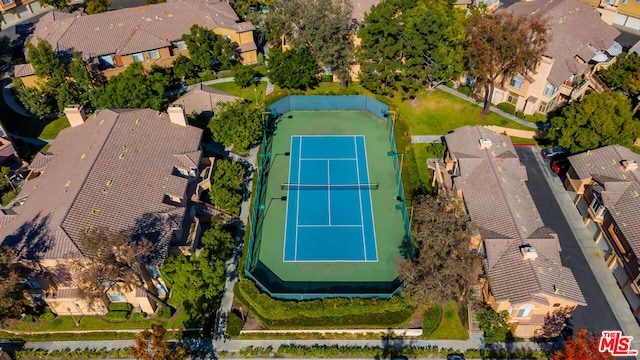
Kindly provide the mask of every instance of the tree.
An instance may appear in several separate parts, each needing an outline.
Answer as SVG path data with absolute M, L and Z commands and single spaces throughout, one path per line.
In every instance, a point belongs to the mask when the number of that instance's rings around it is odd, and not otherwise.
M 147 76 L 143 67 L 140 63 L 132 63 L 125 71 L 109 80 L 104 87 L 95 93 L 93 102 L 96 107 L 103 108 L 150 108 L 161 111 L 165 109 L 168 105 L 168 100 L 162 96 L 171 80 L 164 71 L 154 67 Z
M 262 119 L 261 117 L 262 109 L 257 107 L 253 103 L 240 100 L 223 104 L 220 110 L 209 122 L 209 128 L 212 133 L 213 140 L 226 146 L 233 145 L 236 152 L 242 152 L 247 150 L 249 146 L 256 143 L 260 138 L 262 134 Z
M 80 92 L 76 84 L 66 81 L 58 86 L 56 90 L 50 90 L 56 95 L 56 103 L 57 105 L 55 110 L 58 112 L 63 112 L 66 106 L 72 104 L 78 104 L 80 99 Z
M 76 52 L 73 54 L 73 58 L 69 66 L 69 73 L 73 78 L 79 89 L 85 92 L 92 90 L 95 86 L 96 80 L 93 75 L 89 68 L 85 62 L 82 58 L 80 53 Z
M 469 18 L 467 26 L 468 38 L 468 44 L 466 52 L 468 72 L 475 80 L 474 91 L 484 91 L 484 113 L 489 114 L 491 102 L 490 98 L 493 94 L 496 83 L 503 85 L 514 75 L 534 71 L 538 64 L 547 46 L 550 31 L 546 21 L 539 15 L 515 17 L 507 12 L 500 12 L 489 15 L 481 12 L 476 12 Z
M 166 0 L 146 0 L 146 5 L 161 3 L 166 2 Z
M 183 55 L 179 55 L 173 62 L 172 66 L 173 70 L 175 76 L 188 79 L 196 77 L 196 71 L 195 66 L 191 60 L 187 57 Z
M 151 253 L 152 245 L 145 237 L 135 242 L 126 232 L 114 232 L 106 228 L 95 228 L 82 233 L 80 240 L 80 249 L 91 261 L 77 262 L 78 270 L 77 284 L 81 298 L 85 299 L 90 305 L 94 305 L 100 301 L 109 290 L 121 290 L 126 292 L 131 291 L 135 288 L 146 289 L 144 280 L 142 276 L 142 269 Z M 148 290 L 147 294 L 152 296 L 156 301 L 165 304 Z
M 4 247 L 0 249 L 0 323 L 4 323 L 7 319 L 19 317 L 23 308 L 26 304 L 26 300 L 23 294 L 24 286 L 22 279 L 15 268 L 16 264 L 15 259 L 15 255 L 12 249 L 8 247 Z
M 536 331 L 536 337 L 543 338 L 554 338 L 560 336 L 563 329 L 565 328 L 567 319 L 571 316 L 572 309 L 568 306 L 559 308 L 552 312 L 548 312 L 544 319 L 544 323 L 542 327 Z
M 256 71 L 252 67 L 243 65 L 236 65 L 233 69 L 234 83 L 242 88 L 245 88 L 252 84 L 256 75 Z
M 10 47 L 11 41 L 11 40 L 8 36 L 4 35 L 0 37 L 0 62 L 10 62 L 12 57 L 13 50 L 11 46 Z M 1 17 L 0 20 L 1 22 Z
M 459 9 L 454 8 L 450 2 L 442 1 L 427 1 L 421 2 L 408 13 L 406 28 L 404 35 L 406 47 L 403 51 L 404 59 L 402 66 L 401 78 L 404 97 L 414 98 L 419 90 L 426 85 L 431 89 L 440 84 L 462 74 L 464 66 L 464 48 L 466 37 L 464 26 L 465 12 Z
M 274 3 L 273 7 L 269 13 L 267 22 L 270 27 L 271 32 L 277 36 L 284 35 L 291 43 L 293 48 L 307 49 L 320 65 L 328 69 L 339 78 L 345 88 L 350 80 L 350 67 L 353 56 L 353 43 L 351 39 L 352 19 L 352 6 L 350 0 L 279 0 Z
M 55 95 L 43 90 L 33 87 L 25 87 L 21 80 L 18 80 L 14 85 L 18 99 L 24 108 L 31 113 L 39 117 L 53 112 L 57 107 L 57 100 Z
M 135 336 L 135 345 L 129 348 L 132 356 L 139 360 L 183 360 L 189 357 L 188 351 L 190 347 L 186 344 L 180 344 L 173 346 L 169 341 L 165 340 L 166 329 L 158 325 L 154 325 L 152 328 L 152 332 L 146 329 Z
M 317 75 L 319 71 L 319 67 L 317 62 L 311 54 L 305 50 L 292 49 L 284 52 L 278 49 L 274 49 L 269 52 L 270 55 L 268 65 L 270 81 L 279 86 L 284 88 L 295 89 L 303 89 L 315 86 L 318 81 Z
M 416 258 L 399 261 L 399 275 L 405 284 L 404 292 L 409 296 L 415 304 L 443 304 L 451 300 L 458 300 L 465 291 L 471 279 L 474 259 L 471 255 L 469 248 L 468 216 L 457 198 L 442 196 L 419 196 L 414 206 L 414 240 L 416 245 L 417 253 Z
M 66 9 L 70 7 L 69 0 L 42 0 L 41 3 L 46 4 L 52 6 L 57 9 L 61 10 Z
M 506 310 L 499 313 L 490 308 L 486 308 L 477 312 L 476 317 L 480 328 L 483 330 L 485 342 L 489 343 L 498 342 L 505 342 L 510 331 L 509 318 L 509 314 Z
M 566 148 L 575 153 L 608 145 L 615 144 L 631 147 L 634 141 L 640 134 L 640 121 L 633 118 L 630 100 L 618 91 L 609 93 L 592 93 L 587 95 L 580 101 L 570 106 L 561 109 L 560 115 L 551 119 L 551 128 L 548 133 L 547 138 L 556 144 Z
M 233 43 L 228 39 L 206 28 L 194 24 L 190 29 L 190 33 L 182 35 L 182 40 L 186 43 L 189 53 L 191 61 L 200 71 L 207 70 L 212 70 L 217 71 L 222 68 L 228 68 L 239 60 L 239 56 L 237 52 L 237 44 Z
M 55 81 L 54 87 L 64 82 L 67 74 L 65 66 L 53 50 L 51 46 L 48 42 L 39 39 L 35 47 L 30 41 L 26 41 L 27 57 L 31 65 L 33 66 L 35 75 L 41 78 L 47 77 Z
M 551 357 L 551 360 L 581 360 L 585 359 L 600 360 L 612 360 L 616 358 L 613 355 L 607 352 L 600 352 L 598 348 L 599 344 L 599 339 L 594 335 L 589 333 L 584 329 L 580 329 L 577 334 L 564 342 L 564 349 L 554 352 Z
M 224 225 L 218 217 L 212 217 L 211 220 L 210 228 L 203 233 L 201 240 L 201 247 L 209 251 L 209 255 L 217 259 L 228 260 L 232 255 L 235 243 L 234 236 L 229 227 Z
M 110 10 L 111 2 L 111 0 L 87 0 L 86 5 L 85 12 L 90 15 L 100 13 L 106 12 Z
M 241 165 L 235 162 L 224 160 L 217 160 L 216 167 L 212 179 L 214 186 L 209 190 L 209 195 L 213 204 L 227 211 L 237 214 L 240 203 L 242 199 L 242 188 L 244 181 L 246 169 Z

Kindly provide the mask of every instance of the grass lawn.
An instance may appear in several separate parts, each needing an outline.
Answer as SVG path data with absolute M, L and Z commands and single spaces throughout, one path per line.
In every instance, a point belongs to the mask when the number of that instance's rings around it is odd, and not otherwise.
M 61 130 L 70 126 L 69 122 L 66 116 L 61 117 L 56 119 L 48 123 L 44 128 L 40 134 L 39 138 L 45 140 L 51 140 L 56 138 L 58 134 Z
M 511 135 L 511 140 L 514 145 L 519 144 L 523 145 L 524 144 L 535 144 L 539 143 L 534 139 L 528 138 L 523 138 L 512 136 Z
M 257 87 L 252 86 L 245 88 L 241 88 L 233 82 L 222 83 L 212 84 L 207 86 L 221 90 L 234 95 L 242 97 L 251 101 L 256 101 L 256 96 L 259 102 L 263 102 L 265 94 L 266 88 L 266 82 L 260 81 Z
M 438 326 L 435 330 L 429 337 L 430 340 L 465 340 L 469 339 L 468 332 L 462 324 L 457 312 L 457 304 L 454 300 L 444 306 L 441 320 Z

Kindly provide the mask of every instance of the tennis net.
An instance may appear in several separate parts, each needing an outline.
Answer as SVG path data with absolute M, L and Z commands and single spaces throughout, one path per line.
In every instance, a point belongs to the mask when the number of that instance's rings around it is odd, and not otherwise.
M 379 184 L 377 183 L 348 184 L 309 184 L 287 183 L 283 183 L 281 186 L 281 190 L 346 190 L 362 190 L 367 189 L 374 190 L 378 190 Z

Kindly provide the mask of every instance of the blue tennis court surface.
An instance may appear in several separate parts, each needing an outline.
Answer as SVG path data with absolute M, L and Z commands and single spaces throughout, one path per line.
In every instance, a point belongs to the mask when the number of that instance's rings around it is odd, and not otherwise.
M 374 225 L 370 182 L 367 163 L 364 136 L 315 136 L 292 136 L 291 143 L 286 223 L 283 261 L 374 261 L 378 261 Z

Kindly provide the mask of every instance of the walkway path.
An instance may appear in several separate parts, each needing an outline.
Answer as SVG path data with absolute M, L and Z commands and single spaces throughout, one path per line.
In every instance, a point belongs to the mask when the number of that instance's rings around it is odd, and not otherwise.
M 537 124 L 533 123 L 520 119 L 493 106 L 489 108 L 493 112 L 500 115 L 524 126 L 531 127 L 529 128 L 537 129 Z M 438 89 L 458 97 L 472 103 L 482 106 L 483 104 L 468 96 L 448 87 L 444 85 L 439 85 Z

